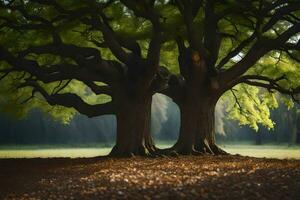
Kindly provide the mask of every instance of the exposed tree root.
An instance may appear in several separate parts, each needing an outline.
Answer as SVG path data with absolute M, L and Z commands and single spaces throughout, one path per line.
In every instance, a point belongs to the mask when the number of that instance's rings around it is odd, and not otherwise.
M 172 147 L 167 149 L 163 149 L 159 150 L 159 153 L 165 156 L 176 157 L 182 155 L 192 155 L 199 156 L 203 155 L 203 152 L 198 151 L 192 148 L 185 148 L 178 146 L 177 147 L 176 145 Z
M 206 154 L 217 155 L 225 155 L 229 154 L 227 152 L 223 150 L 214 143 L 208 143 L 207 140 L 205 140 L 197 144 L 195 148 L 197 151 L 202 152 Z
M 215 144 L 211 144 L 213 145 L 210 145 L 210 147 L 212 150 L 215 156 L 216 155 L 229 155 L 229 153 L 228 153 L 219 147 Z
M 149 152 L 145 147 L 141 146 L 134 148 L 129 148 L 131 147 L 124 148 L 117 145 L 115 145 L 111 151 L 109 155 L 109 157 L 122 158 L 128 158 L 136 156 L 149 156 L 150 153 Z
M 137 156 L 144 157 L 154 158 L 161 157 L 166 157 L 167 155 L 163 153 L 161 152 L 163 151 L 154 146 L 156 145 L 147 145 L 143 146 L 143 145 L 137 148 L 131 149 L 133 148 L 121 148 L 116 145 L 115 145 L 108 156 L 108 157 L 117 158 L 129 158 Z
M 212 144 L 208 145 L 208 143 L 204 142 L 200 145 L 197 145 L 195 148 L 185 147 L 181 145 L 174 145 L 173 147 L 165 149 L 160 149 L 151 144 L 152 145 L 142 145 L 138 147 L 134 148 L 120 148 L 118 145 L 114 146 L 112 150 L 108 156 L 110 157 L 117 158 L 129 158 L 137 156 L 154 158 L 159 157 L 177 157 L 181 155 L 188 155 L 201 156 L 206 154 L 215 155 L 228 155 L 228 153 L 219 147 L 215 144 Z

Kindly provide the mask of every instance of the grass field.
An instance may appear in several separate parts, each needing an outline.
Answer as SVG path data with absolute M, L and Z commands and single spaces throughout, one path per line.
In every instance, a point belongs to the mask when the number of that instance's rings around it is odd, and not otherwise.
M 255 145 L 239 145 L 233 144 L 235 145 L 222 145 L 220 146 L 228 152 L 228 153 L 235 154 L 239 154 L 245 156 L 257 157 L 261 158 L 266 157 L 264 158 L 269 158 L 290 159 L 300 159 L 300 146 L 277 145 L 263 145 L 259 146 Z
M 40 158 L 57 157 L 69 157 L 73 158 L 86 157 L 93 157 L 101 155 L 105 155 L 109 153 L 111 149 L 111 147 L 100 145 L 95 144 L 95 145 L 84 146 L 60 145 L 41 145 L 19 146 L 0 146 L 0 158 L 35 158 L 42 157 Z M 226 145 L 221 145 L 221 147 L 231 154 L 240 154 L 245 156 L 258 157 L 274 158 L 285 159 L 300 159 L 300 146 L 276 145 L 262 145 L 260 146 L 248 144 L 228 144 Z M 161 148 L 165 148 L 170 146 L 170 143 L 161 143 L 157 145 Z

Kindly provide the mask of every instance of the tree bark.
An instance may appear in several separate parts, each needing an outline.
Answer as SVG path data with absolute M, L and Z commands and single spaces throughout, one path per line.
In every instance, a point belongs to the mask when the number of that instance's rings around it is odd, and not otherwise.
M 213 99 L 210 98 L 208 94 L 199 94 L 195 95 L 187 96 L 187 100 L 181 104 L 179 106 L 181 113 L 181 125 L 180 130 L 179 137 L 175 145 L 171 149 L 178 154 L 187 155 L 193 154 L 198 155 L 205 153 L 213 154 L 217 155 L 222 154 L 226 154 L 226 152 L 221 149 L 216 145 L 215 134 L 215 108 L 216 104 Z
M 216 104 L 212 99 L 205 97 L 207 98 L 204 97 L 199 107 L 197 121 L 197 125 L 196 138 L 195 149 L 200 152 L 219 155 L 217 154 L 225 153 L 216 145 L 215 134 L 215 108 Z
M 183 50 L 179 58 L 181 69 L 181 73 L 185 79 L 185 84 L 183 90 L 183 97 L 178 103 L 181 113 L 181 124 L 179 136 L 177 143 L 171 148 L 180 154 L 200 154 L 205 153 L 218 154 L 222 154 L 226 153 L 216 145 L 215 136 L 215 108 L 217 101 L 221 95 L 219 83 L 213 78 L 212 74 L 214 73 L 207 65 L 205 61 L 204 54 L 200 52 L 182 48 Z M 187 60 L 191 60 L 188 63 Z
M 196 146 L 195 145 L 197 126 L 198 108 L 199 104 L 197 100 L 194 99 L 197 98 L 197 95 L 191 93 L 194 93 L 190 91 L 186 91 L 186 96 L 183 100 L 183 101 L 178 104 L 180 111 L 180 130 L 178 139 L 176 143 L 172 148 L 176 153 L 184 155 L 187 155 L 196 153 L 194 146 Z
M 300 118 L 299 114 L 297 114 L 296 121 L 296 128 L 297 136 L 296 143 L 299 144 L 300 144 Z
M 110 151 L 110 156 L 116 157 L 120 157 L 143 156 L 154 155 L 156 150 L 155 146 L 150 133 L 151 121 L 151 109 L 152 95 L 149 94 L 145 95 L 139 95 L 129 96 L 127 94 L 120 98 L 120 104 L 118 107 L 116 115 L 117 121 L 117 134 L 116 143 L 111 152 Z

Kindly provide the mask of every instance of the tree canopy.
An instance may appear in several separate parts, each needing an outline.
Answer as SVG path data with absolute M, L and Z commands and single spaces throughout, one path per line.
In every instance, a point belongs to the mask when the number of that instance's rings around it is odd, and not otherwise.
M 1 83 L 0 92 L 6 97 L 0 99 L 1 108 L 21 116 L 34 107 L 38 107 L 65 122 L 69 121 L 76 111 L 91 117 L 107 114 L 116 114 L 119 126 L 117 131 L 129 133 L 140 132 L 136 137 L 143 146 L 150 146 L 149 121 L 151 98 L 154 93 L 160 92 L 171 97 L 181 110 L 181 131 L 185 138 L 189 135 L 191 144 L 204 139 L 214 143 L 214 130 L 213 119 L 215 105 L 222 96 L 230 118 L 238 121 L 243 125 L 248 125 L 257 130 L 260 123 L 271 129 L 274 125 L 270 118 L 270 109 L 277 107 L 277 92 L 283 94 L 287 105 L 292 106 L 293 101 L 299 102 L 300 84 L 299 48 L 300 30 L 300 2 L 296 0 L 240 0 L 236 1 L 204 0 L 133 0 L 92 0 L 84 1 L 2 0 L 0 4 L 0 41 Z M 209 149 L 206 140 L 201 145 Z M 134 146 L 128 143 L 119 146 Z M 136 147 L 134 151 L 139 151 L 141 147 Z M 127 114 L 133 118 L 127 120 Z M 123 139 L 118 138 L 117 145 Z

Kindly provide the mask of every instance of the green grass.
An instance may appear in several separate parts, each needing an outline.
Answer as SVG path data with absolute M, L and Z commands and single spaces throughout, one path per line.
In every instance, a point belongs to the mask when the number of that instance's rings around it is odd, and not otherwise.
M 229 144 L 231 145 L 221 145 L 221 147 L 227 151 L 229 153 L 234 154 L 238 154 L 246 156 L 257 157 L 263 158 L 264 157 L 269 158 L 290 159 L 300 159 L 300 146 L 277 145 L 251 145 L 247 144 L 243 145 L 233 144 Z
M 49 144 L 43 145 L 4 145 L 0 146 L 0 158 L 37 158 L 60 157 L 69 157 L 73 158 L 86 157 L 93 157 L 101 155 L 107 155 L 110 151 L 113 145 L 114 144 L 57 144 L 53 145 Z M 166 141 L 164 142 L 160 142 L 156 145 L 161 148 L 167 148 L 171 146 L 173 142 Z
M 43 158 L 54 157 L 69 157 L 73 158 L 84 157 L 93 157 L 101 155 L 105 155 L 109 153 L 111 149 L 111 145 L 95 144 L 91 144 L 89 145 L 34 145 L 4 146 L 0 146 L 0 158 L 35 158 L 39 157 Z M 262 145 L 260 146 L 248 144 L 228 144 L 226 145 L 221 145 L 221 147 L 231 154 L 240 154 L 245 156 L 258 157 L 274 158 L 285 159 L 300 159 L 300 146 L 276 145 Z M 161 142 L 157 145 L 161 148 L 165 148 L 171 146 L 172 143 L 168 142 Z
M 105 155 L 108 154 L 111 148 L 60 148 L 56 149 L 54 148 L 51 148 L 47 149 L 23 149 L 25 150 L 19 149 L 1 149 L 0 152 L 0 158 L 35 158 L 62 157 L 69 157 L 73 158 L 82 157 L 93 157 L 101 155 Z

